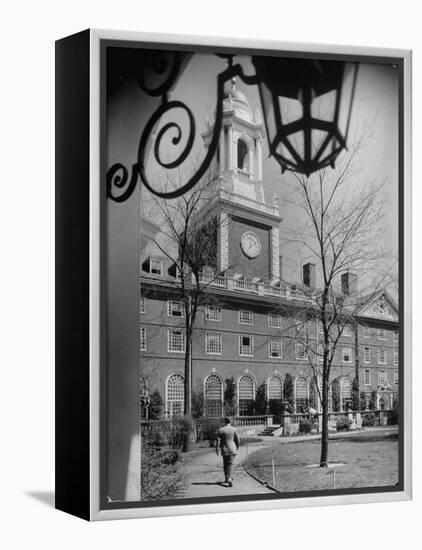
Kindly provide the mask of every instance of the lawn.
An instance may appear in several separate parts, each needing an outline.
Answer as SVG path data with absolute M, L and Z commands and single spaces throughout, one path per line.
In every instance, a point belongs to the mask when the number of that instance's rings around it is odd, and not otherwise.
M 286 492 L 328 489 L 334 489 L 334 479 L 333 470 L 335 470 L 335 488 L 394 486 L 398 481 L 398 433 L 389 433 L 359 432 L 348 435 L 342 438 L 331 438 L 329 444 L 329 463 L 339 464 L 333 468 L 327 468 L 311 467 L 319 462 L 320 450 L 320 440 L 273 444 L 250 455 L 245 465 L 250 473 L 273 485 L 272 458 L 275 465 L 275 486 L 279 491 Z

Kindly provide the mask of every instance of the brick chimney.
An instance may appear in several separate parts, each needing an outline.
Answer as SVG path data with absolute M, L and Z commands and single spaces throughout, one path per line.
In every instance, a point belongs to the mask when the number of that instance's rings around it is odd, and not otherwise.
M 314 289 L 316 285 L 316 268 L 315 264 L 309 262 L 303 265 L 303 283 L 306 287 L 310 289 Z
M 350 296 L 356 294 L 358 289 L 358 278 L 357 274 L 347 271 L 341 275 L 341 288 L 343 295 Z

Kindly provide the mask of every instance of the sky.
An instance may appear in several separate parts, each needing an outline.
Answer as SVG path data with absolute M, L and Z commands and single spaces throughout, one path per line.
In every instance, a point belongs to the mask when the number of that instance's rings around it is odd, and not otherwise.
M 366 132 L 365 145 L 356 160 L 359 169 L 350 180 L 350 186 L 355 190 L 364 189 L 373 181 L 381 186 L 380 193 L 384 204 L 383 215 L 378 222 L 383 230 L 382 244 L 393 256 L 397 254 L 398 241 L 398 70 L 393 66 L 374 64 L 360 64 L 359 69 L 349 135 L 349 142 L 361 135 L 364 127 L 370 128 Z M 187 161 L 196 166 L 205 154 L 201 133 L 205 131 L 207 118 L 213 120 L 216 106 L 216 75 L 226 67 L 226 60 L 210 54 L 197 54 L 192 57 L 170 95 L 170 100 L 180 100 L 188 106 L 196 121 L 196 131 L 194 147 Z M 135 159 L 137 143 L 145 120 L 137 114 L 147 100 L 133 80 L 122 81 L 119 101 L 112 101 L 109 113 L 109 119 L 112 138 L 109 142 L 110 163 L 125 160 L 129 166 Z M 280 227 L 281 243 L 280 253 L 283 257 L 284 278 L 293 282 L 298 281 L 300 265 L 296 247 L 282 238 L 300 222 L 300 214 L 287 203 L 288 187 L 292 182 L 292 175 L 286 172 L 282 175 L 279 164 L 269 155 L 267 142 L 264 138 L 263 157 L 263 177 L 266 202 L 271 202 L 275 192 L 278 196 L 280 212 L 283 221 Z M 173 121 L 178 122 L 182 130 L 182 139 L 177 147 L 170 140 L 175 134 L 170 131 L 163 143 L 164 157 L 174 158 L 185 145 L 188 133 L 187 115 L 182 109 L 174 109 L 163 117 L 160 126 Z M 245 93 L 254 112 L 258 110 L 262 113 L 257 86 L 247 86 L 238 78 L 235 86 Z M 235 56 L 234 61 L 241 64 L 245 74 L 254 74 L 254 69 L 248 56 Z M 151 154 L 148 165 L 148 173 L 153 183 L 161 177 L 161 173 Z M 157 103 L 153 103 L 148 107 L 150 114 Z

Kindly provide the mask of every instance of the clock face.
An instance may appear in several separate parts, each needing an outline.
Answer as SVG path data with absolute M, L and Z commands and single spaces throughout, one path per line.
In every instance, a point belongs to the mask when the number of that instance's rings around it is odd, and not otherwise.
M 250 231 L 246 231 L 241 237 L 241 241 L 240 242 L 242 250 L 249 258 L 253 258 L 257 257 L 260 253 L 262 248 L 260 240 L 258 236 L 254 233 Z

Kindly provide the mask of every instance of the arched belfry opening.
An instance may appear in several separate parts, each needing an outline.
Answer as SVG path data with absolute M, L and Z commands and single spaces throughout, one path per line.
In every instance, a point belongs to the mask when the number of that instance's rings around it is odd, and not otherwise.
M 248 155 L 249 151 L 248 146 L 244 139 L 240 138 L 237 144 L 237 168 L 245 172 L 249 172 L 249 168 Z

